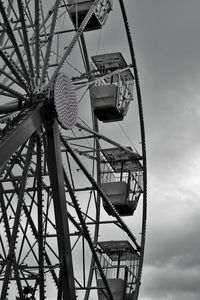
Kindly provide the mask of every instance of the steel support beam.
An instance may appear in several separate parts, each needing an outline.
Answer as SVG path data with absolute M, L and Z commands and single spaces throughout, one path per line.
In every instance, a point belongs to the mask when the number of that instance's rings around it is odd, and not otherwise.
M 9 243 L 9 250 L 7 258 L 7 263 L 6 265 L 4 281 L 2 286 L 1 297 L 0 299 L 6 299 L 7 291 L 9 283 L 11 273 L 13 264 L 14 264 L 15 252 L 15 247 L 17 239 L 18 230 L 20 222 L 20 217 L 23 203 L 24 199 L 25 188 L 27 180 L 27 176 L 29 168 L 30 162 L 32 156 L 34 144 L 34 139 L 31 139 L 29 143 L 29 147 L 28 149 L 26 162 L 25 164 L 23 178 L 20 187 L 18 200 L 13 227 L 13 228 Z M 18 288 L 20 287 L 18 284 Z
M 11 237 L 11 229 L 10 231 L 8 216 L 6 212 L 6 208 L 4 198 L 3 191 L 3 187 L 1 183 L 0 184 L 0 206 L 3 213 L 3 220 L 7 237 L 8 242 L 10 245 Z M 17 269 L 16 262 L 16 258 L 14 254 L 13 259 L 13 267 L 16 280 L 16 283 L 18 288 L 18 292 L 21 298 L 23 299 L 23 293 L 22 286 L 20 280 L 19 270 Z M 3 270 L 6 265 L 3 265 L 1 271 L 0 269 L 0 274 L 3 274 Z M 5 281 L 5 276 L 4 279 Z
M 45 299 L 45 294 L 44 267 L 44 255 L 43 257 L 44 251 L 43 228 L 43 205 L 42 180 L 42 158 L 41 153 L 42 151 L 41 146 L 41 142 L 39 134 L 38 134 L 36 139 L 37 143 L 37 166 L 36 170 L 37 184 L 37 190 L 38 210 L 38 247 L 39 267 L 39 276 L 38 280 L 39 284 L 39 291 L 40 299 Z
M 0 137 L 0 154 L 1 152 L 0 161 L 0 167 L 4 165 L 9 159 L 14 152 L 41 126 L 43 120 L 44 114 L 44 105 L 41 104 L 33 110 L 29 112 L 27 117 L 23 120 L 20 122 L 19 126 L 15 127 L 15 128 L 10 130 L 5 136 Z
M 76 300 L 74 278 L 72 260 L 70 240 L 69 233 L 69 229 L 67 215 L 67 211 L 65 195 L 64 179 L 63 174 L 63 169 L 61 156 L 60 141 L 58 126 L 56 119 L 49 121 L 46 127 L 47 139 L 47 144 L 45 148 L 47 156 L 47 162 L 49 171 L 49 175 L 52 188 L 52 192 L 54 205 L 56 226 L 57 230 L 57 235 L 59 255 L 61 270 L 60 283 L 60 287 L 62 294 L 63 300 Z

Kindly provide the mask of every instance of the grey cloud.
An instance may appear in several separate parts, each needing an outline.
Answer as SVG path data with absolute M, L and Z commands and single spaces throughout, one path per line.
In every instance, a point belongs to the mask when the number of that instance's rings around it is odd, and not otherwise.
M 149 79 L 152 83 L 155 77 L 158 80 L 156 88 L 171 88 L 165 84 L 170 83 L 173 87 L 185 77 L 190 77 L 190 71 L 200 67 L 196 64 L 196 59 L 198 59 L 200 42 L 199 37 L 199 18 L 198 14 L 199 6 L 199 2 L 195 0 L 189 2 L 185 0 L 167 1 L 160 1 L 156 0 L 150 1 L 145 0 L 140 2 L 136 1 L 136 7 L 133 11 L 133 27 L 136 37 L 136 46 L 139 42 L 140 49 L 138 51 L 138 56 L 141 50 L 143 55 L 142 61 L 145 65 L 145 69 L 149 68 L 150 75 Z M 136 24 L 134 28 L 134 23 Z
M 191 299 L 198 300 L 200 295 L 199 278 L 199 273 L 195 270 L 188 270 L 183 272 L 182 270 L 176 269 L 170 266 L 169 267 L 157 268 L 151 268 L 147 269 L 146 275 L 148 275 L 148 280 L 146 281 L 145 288 L 143 292 L 144 299 L 161 299 L 182 300 Z
M 169 218 L 169 222 L 167 224 L 167 217 L 161 216 L 161 219 L 163 219 L 163 223 L 156 224 L 156 221 L 149 231 L 151 230 L 151 239 L 148 243 L 149 248 L 147 251 L 147 255 L 146 259 L 148 265 L 153 266 L 165 266 L 169 264 L 173 264 L 174 268 L 176 267 L 179 269 L 189 269 L 194 267 L 200 269 L 200 259 L 199 254 L 200 244 L 200 240 L 197 238 L 199 234 L 199 226 L 198 215 L 194 216 L 190 216 L 191 220 L 184 218 L 177 226 L 177 222 L 173 222 L 173 219 Z M 171 213 L 166 210 L 166 215 Z
M 196 300 L 200 298 L 200 287 L 199 283 L 200 273 L 200 260 L 199 256 L 200 242 L 198 238 L 199 234 L 199 228 L 200 222 L 197 213 L 183 218 L 179 223 L 179 225 L 169 217 L 169 223 L 166 223 L 167 217 L 163 217 L 163 222 L 157 223 L 155 222 L 151 228 L 150 241 L 148 240 L 147 245 L 146 258 L 145 260 L 146 264 L 144 270 L 141 292 L 141 299 L 178 300 L 182 300 L 191 299 Z

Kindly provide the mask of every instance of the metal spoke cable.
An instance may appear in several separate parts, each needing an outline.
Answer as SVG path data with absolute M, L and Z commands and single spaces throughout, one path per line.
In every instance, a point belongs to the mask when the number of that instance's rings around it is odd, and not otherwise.
M 59 53 L 60 49 L 59 48 L 61 35 L 62 34 L 58 33 L 57 38 L 57 64 L 58 62 Z M 65 22 L 66 14 L 64 14 L 64 19 L 63 17 L 62 24 L 61 31 L 63 31 Z
M 97 5 L 98 4 L 100 0 L 95 0 L 93 4 L 91 6 L 85 17 L 76 33 L 67 49 L 62 58 L 59 64 L 53 74 L 47 86 L 47 87 L 51 87 L 52 84 L 55 78 L 59 72 L 63 67 L 67 58 L 71 53 L 75 45 L 79 38 L 82 34 L 91 17 L 95 10 Z
M 82 123 L 84 123 L 89 129 L 90 127 L 79 117 L 78 117 Z M 90 147 L 91 149 L 92 147 L 92 146 L 89 140 L 87 138 L 87 142 Z M 80 133 L 81 131 L 82 136 L 84 136 L 83 132 L 82 131 L 81 129 Z
M 29 20 L 29 21 L 33 29 L 34 27 L 34 22 L 32 16 L 32 14 L 29 8 L 29 5 L 31 0 L 27 1 L 28 0 L 25 0 L 25 11 L 24 12 Z
M 99 34 L 97 46 L 96 53 L 97 56 L 99 52 L 101 38 L 102 32 L 102 28 L 98 31 L 100 31 Z
M 117 123 L 126 137 L 127 139 L 130 143 L 134 149 L 135 152 L 139 154 L 137 150 L 133 144 L 133 143 L 128 135 L 121 124 L 118 122 Z
M 40 85 L 44 84 L 47 73 L 48 66 L 50 58 L 51 50 L 53 39 L 54 31 L 56 23 L 58 13 L 59 3 L 60 5 L 60 0 L 57 0 L 55 4 L 55 5 L 52 18 L 51 26 L 49 35 L 48 39 L 48 43 L 46 49 L 45 57 L 44 58 L 44 62 L 41 74 Z
M 79 104 L 81 102 L 88 91 L 89 89 L 89 87 L 87 87 L 87 88 L 81 96 L 78 101 Z
M 79 70 L 73 65 L 69 62 L 68 61 L 64 62 L 68 65 L 78 73 L 80 74 L 80 76 L 84 75 L 84 73 Z M 57 55 L 56 50 L 55 52 L 52 48 L 51 52 L 52 54 Z M 57 56 L 59 57 L 60 60 L 62 57 L 62 55 Z M 46 47 L 45 44 L 44 47 Z

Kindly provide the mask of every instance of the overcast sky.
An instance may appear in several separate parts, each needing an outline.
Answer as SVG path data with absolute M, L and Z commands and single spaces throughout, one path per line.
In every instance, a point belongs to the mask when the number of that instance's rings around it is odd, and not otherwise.
M 130 25 L 133 36 L 143 98 L 146 132 L 148 164 L 148 211 L 147 238 L 144 269 L 140 296 L 141 300 L 157 299 L 162 300 L 200 300 L 200 239 L 199 235 L 200 225 L 200 203 L 199 199 L 200 173 L 200 106 L 199 102 L 200 88 L 200 0 L 126 0 Z

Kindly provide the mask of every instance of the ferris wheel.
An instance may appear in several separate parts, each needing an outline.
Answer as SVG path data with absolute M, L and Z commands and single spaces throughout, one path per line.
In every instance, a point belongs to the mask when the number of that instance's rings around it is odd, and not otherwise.
M 0 195 L 0 300 L 34 299 L 80 300 L 134 300 L 138 299 L 142 272 L 145 242 L 147 193 L 145 136 L 141 95 L 135 56 L 125 7 L 123 1 L 101 0 L 16 0 L 0 1 Z M 125 39 L 124 49 L 107 50 L 106 46 L 98 47 L 100 37 L 105 33 L 109 37 L 110 24 L 115 23 L 122 27 Z M 128 139 L 123 143 L 120 137 L 120 129 Z M 126 121 L 131 131 L 129 136 L 123 126 Z

